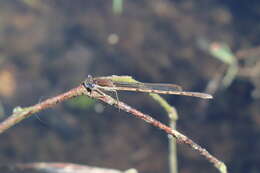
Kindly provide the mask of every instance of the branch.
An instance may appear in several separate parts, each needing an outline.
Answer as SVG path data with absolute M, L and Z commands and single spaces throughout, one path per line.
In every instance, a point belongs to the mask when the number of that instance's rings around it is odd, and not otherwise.
M 70 90 L 69 91 L 52 98 L 46 100 L 35 105 L 28 107 L 21 108 L 23 107 L 17 107 L 13 110 L 13 114 L 8 117 L 7 119 L 0 123 L 0 134 L 2 133 L 11 127 L 18 123 L 24 119 L 29 117 L 33 114 L 48 108 L 53 106 L 56 105 L 56 104 L 66 100 L 77 96 L 83 95 L 85 88 L 81 85 L 77 87 Z
M 198 152 L 210 162 L 222 173 L 226 173 L 227 171 L 226 165 L 208 152 L 207 150 L 203 148 L 187 137 L 179 132 L 173 129 L 157 120 L 156 120 L 149 115 L 141 112 L 133 108 L 128 105 L 109 96 L 104 93 L 99 91 L 99 96 L 95 98 L 99 100 L 108 104 L 116 107 L 131 114 L 136 117 L 143 120 L 152 125 L 164 131 L 168 134 L 176 138 L 177 142 L 181 143 L 185 143 Z M 92 92 L 97 92 L 93 90 Z M 88 95 L 88 92 L 85 93 Z
M 206 158 L 209 162 L 213 163 L 216 168 L 222 173 L 226 173 L 227 172 L 225 164 L 213 156 L 205 149 L 201 147 L 190 139 L 184 135 L 173 129 L 154 119 L 150 116 L 139 111 L 120 101 L 116 100 L 113 98 L 100 91 L 86 89 L 83 85 L 81 85 L 55 97 L 48 99 L 33 106 L 23 108 L 19 107 L 14 110 L 12 115 L 7 118 L 7 119 L 0 123 L 0 134 L 24 119 L 29 117 L 33 114 L 53 106 L 61 102 L 74 97 L 79 96 L 84 94 L 92 98 L 97 99 L 108 104 L 116 107 L 129 113 L 138 118 L 143 120 L 152 125 L 164 131 L 168 134 L 176 138 L 178 142 L 187 144 L 195 150 L 199 152 L 199 154 Z
M 6 173 L 29 173 L 27 172 L 34 173 L 44 173 L 42 172 L 51 173 L 100 173 L 137 173 L 137 170 L 133 169 L 133 168 L 123 171 L 118 170 L 114 169 L 106 168 L 95 167 L 86 165 L 75 164 L 71 163 L 53 162 L 50 163 L 46 162 L 36 162 L 32 163 L 25 163 L 6 165 L 0 165 L 0 169 Z

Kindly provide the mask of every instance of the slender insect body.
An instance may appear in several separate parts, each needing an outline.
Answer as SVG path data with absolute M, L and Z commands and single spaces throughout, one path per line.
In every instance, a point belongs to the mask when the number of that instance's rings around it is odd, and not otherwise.
M 85 87 L 89 90 L 101 89 L 107 91 L 112 91 L 116 93 L 116 96 L 118 90 L 130 91 L 141 92 L 149 93 L 166 94 L 182 95 L 187 96 L 197 97 L 205 99 L 212 99 L 213 97 L 209 94 L 199 92 L 195 92 L 183 91 L 181 87 L 181 86 L 173 84 L 148 83 L 134 82 L 122 82 L 112 81 L 111 79 L 101 78 L 93 78 L 89 75 L 86 81 L 83 83 Z

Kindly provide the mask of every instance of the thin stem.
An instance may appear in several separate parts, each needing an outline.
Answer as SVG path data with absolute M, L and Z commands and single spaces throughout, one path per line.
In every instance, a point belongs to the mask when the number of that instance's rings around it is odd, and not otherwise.
M 77 87 L 70 90 L 69 91 L 54 97 L 46 100 L 35 105 L 28 107 L 20 108 L 22 107 L 17 107 L 13 110 L 13 114 L 8 117 L 8 118 L 0 123 L 0 134 L 4 132 L 11 127 L 18 123 L 24 119 L 29 117 L 35 113 L 53 106 L 56 105 L 56 104 L 66 100 L 83 94 L 85 90 L 85 88 L 81 85 Z
M 167 113 L 168 114 L 170 127 L 174 130 L 176 130 L 176 127 L 177 123 L 176 122 L 178 118 L 178 114 L 175 108 L 176 107 L 171 106 L 166 100 L 159 95 L 158 94 L 150 93 L 149 95 L 158 103 L 160 104 Z M 169 137 L 169 165 L 170 173 L 178 173 L 178 169 L 177 154 L 177 148 L 176 139 L 171 137 L 170 139 Z
M 200 146 L 186 136 L 166 125 L 157 120 L 156 120 L 149 115 L 141 112 L 124 103 L 120 101 L 118 101 L 109 96 L 104 93 L 103 94 L 97 97 L 96 98 L 108 104 L 116 107 L 133 115 L 138 118 L 143 120 L 152 125 L 164 131 L 168 134 L 176 138 L 177 142 L 186 144 L 198 152 L 210 162 L 222 173 L 226 173 L 227 171 L 225 164 L 212 155 L 205 149 Z

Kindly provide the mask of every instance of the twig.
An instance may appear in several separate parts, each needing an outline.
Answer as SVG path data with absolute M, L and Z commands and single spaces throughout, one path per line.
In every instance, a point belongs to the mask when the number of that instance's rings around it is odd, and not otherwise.
M 164 131 L 168 134 L 176 138 L 177 142 L 186 144 L 193 148 L 195 150 L 199 152 L 199 154 L 206 158 L 209 162 L 213 163 L 214 166 L 222 173 L 226 173 L 227 171 L 225 164 L 212 155 L 205 149 L 203 148 L 187 137 L 179 132 L 173 129 L 157 120 L 156 120 L 149 115 L 141 112 L 124 103 L 113 98 L 109 96 L 104 93 L 99 91 L 99 96 L 95 98 L 104 102 L 108 104 L 116 107 L 133 115 L 138 118 L 143 120 L 152 125 Z M 87 90 L 85 94 L 89 95 Z M 94 89 L 93 92 L 95 92 Z
M 0 134 L 2 133 L 19 122 L 35 113 L 53 106 L 56 104 L 66 100 L 83 94 L 85 90 L 85 88 L 81 85 L 77 87 L 72 89 L 69 91 L 52 98 L 46 100 L 35 105 L 28 107 L 23 108 L 19 107 L 17 107 L 13 110 L 13 114 L 8 117 L 7 119 L 0 123 Z
M 169 118 L 169 126 L 174 130 L 176 130 L 176 125 L 177 125 L 176 121 L 178 120 L 178 114 L 176 108 L 172 106 L 163 98 L 159 95 L 158 94 L 150 93 L 149 95 L 159 104 L 160 104 L 167 113 Z M 171 138 L 173 137 L 169 138 L 169 163 L 170 173 L 178 173 L 177 153 L 177 147 L 176 138 Z
M 116 100 L 102 92 L 98 92 L 94 90 L 88 90 L 82 85 L 74 88 L 67 92 L 46 100 L 33 106 L 28 107 L 24 108 L 16 108 L 11 116 L 2 122 L 0 124 L 0 134 L 2 133 L 19 122 L 35 113 L 53 106 L 56 104 L 71 98 L 85 94 L 89 97 L 97 99 L 106 103 L 110 105 L 114 106 L 131 114 L 138 118 L 142 119 L 148 123 L 166 132 L 166 133 L 175 137 L 178 142 L 187 144 L 188 145 L 197 151 L 216 167 L 220 172 L 225 173 L 227 172 L 225 164 L 213 156 L 205 149 L 201 147 L 190 139 L 184 135 L 173 129 L 154 119 L 150 116 L 139 111 L 120 101 Z
M 6 173 L 29 173 L 27 172 L 34 173 L 41 173 L 45 172 L 52 173 L 137 173 L 137 170 L 133 169 L 133 168 L 123 171 L 118 170 L 114 169 L 106 168 L 95 167 L 86 165 L 75 164 L 71 163 L 55 162 L 47 163 L 49 162 L 36 162 L 32 163 L 25 163 L 6 165 L 0 165 L 1 172 L 2 171 Z

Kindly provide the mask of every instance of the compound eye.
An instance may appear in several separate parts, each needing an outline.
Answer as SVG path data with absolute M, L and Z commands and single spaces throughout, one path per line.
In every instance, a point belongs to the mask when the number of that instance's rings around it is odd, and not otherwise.
M 95 86 L 95 84 L 89 83 L 88 86 L 88 88 L 93 89 Z
M 93 82 L 93 77 L 90 75 L 87 76 L 87 81 L 89 82 Z
M 87 82 L 89 81 L 84 81 L 86 82 L 83 82 L 83 85 L 88 91 L 93 89 L 94 87 L 95 89 L 95 84 L 91 83 Z

